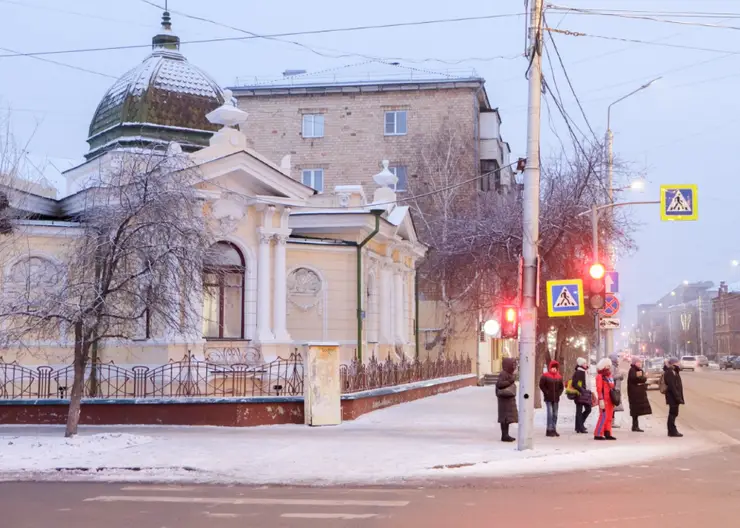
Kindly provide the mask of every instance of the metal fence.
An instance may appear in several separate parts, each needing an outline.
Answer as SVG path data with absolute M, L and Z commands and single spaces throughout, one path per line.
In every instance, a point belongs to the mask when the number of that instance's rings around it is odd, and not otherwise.
M 199 359 L 190 355 L 157 367 L 143 366 L 123 367 L 110 363 L 100 363 L 87 366 L 83 397 L 106 399 L 149 398 L 289 396 L 304 396 L 304 369 L 302 355 L 296 351 L 287 359 L 279 358 L 271 362 L 258 365 L 250 364 L 229 364 Z M 472 363 L 470 358 L 440 358 L 436 360 L 410 361 L 404 357 L 396 363 L 390 358 L 379 362 L 374 356 L 366 365 L 355 360 L 340 367 L 341 391 L 345 394 L 427 380 L 471 373 Z M 0 357 L 0 399 L 65 399 L 69 397 L 74 377 L 73 365 L 58 368 L 47 366 L 29 367 L 14 363 L 5 363 Z
M 156 367 L 138 366 L 127 368 L 110 363 L 101 363 L 88 366 L 85 377 L 84 397 L 109 399 L 132 398 L 226 397 L 281 396 L 303 396 L 303 359 L 299 353 L 292 353 L 288 359 L 279 359 L 262 365 L 226 364 L 203 360 L 191 356 Z M 0 399 L 37 399 L 68 398 L 74 378 L 73 366 L 58 368 L 43 366 L 32 368 L 13 363 L 5 363 L 0 360 Z
M 378 361 L 374 356 L 366 365 L 354 360 L 351 364 L 340 366 L 340 376 L 342 393 L 346 394 L 422 381 L 459 375 L 470 374 L 472 370 L 472 360 L 468 357 L 461 358 L 457 357 L 451 358 L 441 357 L 435 360 L 429 360 L 421 361 L 417 359 L 409 362 L 404 356 L 399 362 L 395 362 L 389 357 L 384 361 Z

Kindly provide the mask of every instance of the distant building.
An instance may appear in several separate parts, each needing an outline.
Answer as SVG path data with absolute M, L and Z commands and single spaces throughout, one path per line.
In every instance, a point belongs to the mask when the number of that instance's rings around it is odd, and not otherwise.
M 715 346 L 712 301 L 717 292 L 710 280 L 691 283 L 682 283 L 659 299 L 656 303 L 638 305 L 638 321 L 635 332 L 636 351 L 649 356 L 659 355 L 674 356 L 697 354 L 715 356 Z
M 501 138 L 501 120 L 498 110 L 490 104 L 484 79 L 474 76 L 456 76 L 426 73 L 393 65 L 373 78 L 357 75 L 353 80 L 325 79 L 309 74 L 288 75 L 278 82 L 235 86 L 231 88 L 240 108 L 251 114 L 246 132 L 251 147 L 277 162 L 290 155 L 291 176 L 321 192 L 332 192 L 335 186 L 361 181 L 367 193 L 374 186 L 368 175 L 379 171 L 378 160 L 387 159 L 398 179 L 396 190 L 401 193 L 409 189 L 409 179 L 425 177 L 416 172 L 415 164 L 420 145 L 430 141 L 445 127 L 458 129 L 472 146 L 473 165 L 485 174 L 510 164 L 510 146 Z M 480 192 L 504 192 L 514 183 L 513 171 L 507 167 L 470 185 Z
M 740 284 L 731 285 L 721 282 L 719 288 L 717 297 L 712 301 L 713 314 L 715 323 L 714 328 L 714 340 L 718 356 L 735 355 L 740 354 Z

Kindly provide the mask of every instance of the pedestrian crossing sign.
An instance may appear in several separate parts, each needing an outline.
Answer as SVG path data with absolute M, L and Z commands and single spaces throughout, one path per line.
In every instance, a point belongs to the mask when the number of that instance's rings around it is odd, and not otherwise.
M 585 311 L 585 306 L 583 300 L 583 284 L 581 279 L 570 279 L 568 280 L 559 280 L 547 281 L 546 289 L 548 304 L 548 317 L 567 317 L 584 315 Z
M 661 192 L 660 196 L 661 206 L 661 219 L 665 221 L 679 221 L 698 220 L 697 197 L 697 185 L 693 184 L 685 184 L 683 185 L 661 185 Z

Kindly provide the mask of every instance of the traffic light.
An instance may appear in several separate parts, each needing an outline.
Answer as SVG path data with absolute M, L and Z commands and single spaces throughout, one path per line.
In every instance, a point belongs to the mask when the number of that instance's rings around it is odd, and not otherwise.
M 591 265 L 589 269 L 590 280 L 589 283 L 589 302 L 592 309 L 597 310 L 603 309 L 605 297 L 605 269 L 603 265 L 597 262 Z
M 501 328 L 501 337 L 505 339 L 514 339 L 518 337 L 518 328 L 519 324 L 518 319 L 519 315 L 518 308 L 513 305 L 506 305 L 502 307 Z

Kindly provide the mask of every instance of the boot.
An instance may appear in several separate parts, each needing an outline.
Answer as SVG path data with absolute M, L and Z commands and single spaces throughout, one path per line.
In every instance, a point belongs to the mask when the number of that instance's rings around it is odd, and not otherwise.
M 559 432 L 558 434 L 557 430 L 553 430 L 552 432 L 554 437 L 560 437 Z
M 668 436 L 668 437 L 672 437 L 679 438 L 685 436 L 679 432 L 677 431 L 679 430 L 675 430 L 673 431 L 669 431 Z
M 514 442 L 515 438 L 511 437 L 509 434 L 509 424 L 501 424 L 501 428 L 502 434 L 501 441 L 504 442 Z
M 550 430 L 547 430 L 546 433 L 546 437 L 553 437 L 555 436 L 554 431 Z
M 638 419 L 639 418 L 635 417 L 633 418 L 632 431 L 633 432 L 644 432 L 639 426 Z
M 594 440 L 601 441 L 606 440 L 606 438 L 602 436 L 594 436 Z
M 604 438 L 607 440 L 616 440 L 616 437 L 612 436 L 611 431 L 605 431 L 605 433 Z

